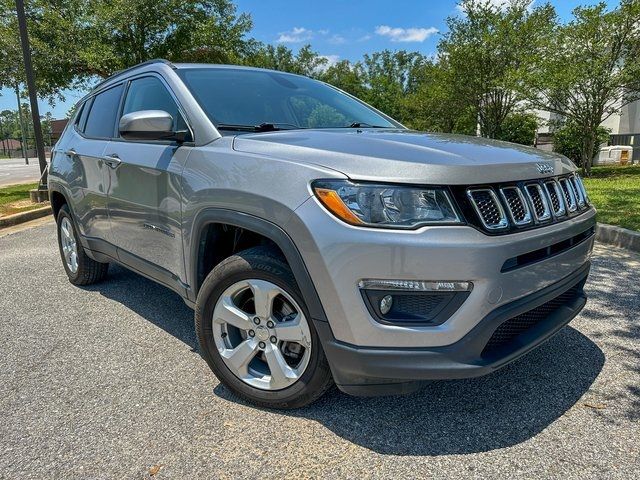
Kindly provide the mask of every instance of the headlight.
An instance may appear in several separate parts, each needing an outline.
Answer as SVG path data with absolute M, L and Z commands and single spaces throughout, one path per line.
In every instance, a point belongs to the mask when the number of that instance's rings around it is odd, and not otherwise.
M 371 227 L 411 229 L 421 225 L 462 223 L 445 188 L 435 187 L 421 188 L 379 184 L 358 184 L 345 181 L 317 181 L 312 185 L 314 192 L 322 204 L 332 213 L 342 220 L 350 224 Z

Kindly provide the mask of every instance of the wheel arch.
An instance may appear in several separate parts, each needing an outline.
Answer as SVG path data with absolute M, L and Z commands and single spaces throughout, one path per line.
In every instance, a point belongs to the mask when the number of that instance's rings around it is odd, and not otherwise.
M 189 251 L 191 262 L 188 273 L 193 294 L 196 298 L 200 287 L 199 271 L 202 242 L 210 225 L 215 224 L 224 224 L 243 229 L 262 236 L 274 243 L 281 251 L 290 267 L 303 297 L 312 319 L 326 322 L 327 319 L 314 284 L 304 262 L 303 258 L 291 237 L 279 226 L 267 220 L 248 214 L 225 209 L 208 208 L 198 213 L 195 218 L 192 230 L 193 234 Z
M 62 206 L 66 204 L 70 211 L 73 211 L 69 201 L 69 197 L 62 186 L 52 182 L 49 182 L 48 186 L 49 194 L 50 201 L 54 219 L 58 220 L 57 219 L 58 214 Z

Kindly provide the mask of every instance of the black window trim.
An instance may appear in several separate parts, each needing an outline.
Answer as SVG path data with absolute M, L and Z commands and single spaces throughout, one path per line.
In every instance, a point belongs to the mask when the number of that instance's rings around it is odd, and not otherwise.
M 112 137 L 97 137 L 86 135 L 84 131 L 85 130 L 87 121 L 90 115 L 93 108 L 94 102 L 95 97 L 112 89 L 122 86 L 124 87 L 124 82 L 119 82 L 113 85 L 110 85 L 106 88 L 104 88 L 92 93 L 84 102 L 83 107 L 89 102 L 91 103 L 88 108 L 89 108 L 82 130 L 78 129 L 76 123 L 74 127 L 79 135 L 86 139 L 93 140 L 101 140 L 106 141 L 113 140 L 113 136 L 116 130 L 117 122 L 119 118 L 116 112 L 116 121 L 112 127 Z M 121 104 L 124 88 L 120 95 L 120 99 L 119 101 Z
M 111 139 L 112 141 L 142 144 L 165 145 L 172 145 L 177 143 L 173 140 L 128 140 L 121 137 L 117 127 L 123 115 L 124 104 L 132 82 L 147 77 L 158 78 L 176 104 L 180 115 L 181 115 L 191 135 L 191 140 L 183 143 L 183 145 L 195 145 L 195 136 L 189 118 L 186 114 L 185 110 L 171 88 L 162 76 L 156 72 L 144 72 L 137 75 L 132 76 L 125 79 L 125 86 L 120 101 L 117 117 L 115 137 Z

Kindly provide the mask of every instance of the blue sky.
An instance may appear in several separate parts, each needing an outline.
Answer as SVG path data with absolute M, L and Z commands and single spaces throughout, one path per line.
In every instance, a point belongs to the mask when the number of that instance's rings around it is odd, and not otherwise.
M 238 11 L 250 13 L 254 22 L 253 37 L 266 43 L 281 43 L 295 50 L 309 42 L 316 51 L 333 61 L 341 59 L 358 60 L 366 53 L 387 49 L 396 50 L 403 49 L 420 51 L 425 54 L 434 54 L 439 37 L 446 29 L 446 17 L 459 14 L 455 0 L 396 0 L 392 3 L 387 0 L 315 0 L 292 1 L 282 0 L 236 0 Z M 41 114 L 51 111 L 56 118 L 63 118 L 68 110 L 85 92 L 71 91 L 65 92 L 66 100 L 51 107 L 47 102 L 40 102 Z M 569 19 L 573 8 L 579 5 L 594 4 L 598 0 L 553 0 L 553 4 L 562 19 Z M 10 90 L 2 89 L 0 99 L 0 110 L 16 108 L 15 94 Z M 491 0 L 500 3 L 504 0 Z M 608 1 L 613 5 L 618 2 Z

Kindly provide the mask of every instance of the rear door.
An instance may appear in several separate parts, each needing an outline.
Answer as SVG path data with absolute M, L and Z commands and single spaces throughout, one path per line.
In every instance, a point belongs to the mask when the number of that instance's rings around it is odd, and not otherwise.
M 118 111 L 124 84 L 120 84 L 99 93 L 85 101 L 76 123 L 64 143 L 59 146 L 62 155 L 66 155 L 69 161 L 63 163 L 69 167 L 69 171 L 61 172 L 67 180 L 72 199 L 73 211 L 82 235 L 96 239 L 110 241 L 110 227 L 107 207 L 108 173 L 103 157 L 106 146 L 114 135 Z
M 168 141 L 130 141 L 119 137 L 109 142 L 104 155 L 108 162 L 109 186 L 108 199 L 112 239 L 118 250 L 118 257 L 126 264 L 172 287 L 179 285 L 184 278 L 184 267 L 181 226 L 181 173 L 191 147 Z M 129 80 L 120 115 L 143 110 L 161 110 L 172 114 L 175 128 L 184 129 L 186 123 L 175 98 L 162 78 L 151 73 Z

